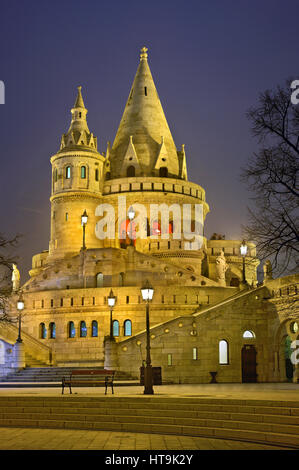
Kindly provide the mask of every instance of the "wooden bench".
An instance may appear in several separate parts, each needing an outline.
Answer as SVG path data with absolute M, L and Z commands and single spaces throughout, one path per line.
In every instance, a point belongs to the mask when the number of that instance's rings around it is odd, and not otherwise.
M 114 394 L 113 383 L 115 371 L 111 370 L 96 369 L 94 370 L 72 370 L 69 379 L 62 377 L 62 394 L 64 394 L 64 390 L 65 386 L 69 386 L 70 394 L 72 394 L 72 385 L 78 385 L 83 387 L 86 386 L 96 386 L 105 385 L 105 394 L 107 394 L 107 389 L 110 384 L 112 390 L 112 394 Z

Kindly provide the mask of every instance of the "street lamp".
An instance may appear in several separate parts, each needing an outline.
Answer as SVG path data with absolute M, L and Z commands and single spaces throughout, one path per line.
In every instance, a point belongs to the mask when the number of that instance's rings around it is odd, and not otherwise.
M 129 208 L 128 215 L 130 222 L 130 233 L 131 245 L 133 245 L 133 235 L 132 226 L 132 222 L 135 216 L 135 212 L 132 206 Z
M 113 331 L 113 323 L 112 319 L 113 307 L 114 307 L 116 302 L 116 298 L 113 294 L 113 292 L 111 288 L 108 298 L 108 304 L 110 308 L 110 340 L 114 340 Z
M 21 335 L 21 318 L 22 312 L 24 308 L 24 303 L 23 299 L 22 290 L 19 296 L 19 298 L 17 302 L 17 308 L 19 312 L 18 319 L 19 326 L 18 331 L 18 335 L 17 342 L 20 343 L 22 342 Z
M 146 303 L 146 365 L 144 369 L 144 394 L 154 394 L 153 385 L 153 377 L 151 361 L 150 350 L 150 335 L 149 312 L 149 302 L 153 299 L 154 289 L 150 285 L 148 281 L 147 281 L 145 286 L 141 290 L 142 298 Z
M 82 249 L 84 250 L 86 249 L 85 240 L 85 230 L 88 219 L 88 214 L 87 216 L 86 208 L 81 216 L 81 222 L 83 229 L 83 244 Z
M 244 239 L 240 247 L 240 252 L 243 258 L 243 266 L 242 279 L 242 283 L 244 284 L 248 284 L 246 283 L 245 268 L 245 259 L 247 252 L 248 248 L 245 241 Z

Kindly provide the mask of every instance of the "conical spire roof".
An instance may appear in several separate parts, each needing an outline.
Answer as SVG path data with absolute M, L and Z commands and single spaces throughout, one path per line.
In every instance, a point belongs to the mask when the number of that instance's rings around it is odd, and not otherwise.
M 81 91 L 82 87 L 78 85 L 77 89 L 78 89 L 76 100 L 74 106 L 71 110 L 72 118 L 70 126 L 67 133 L 62 135 L 60 150 L 64 150 L 71 147 L 78 146 L 82 147 L 82 146 L 91 148 L 97 150 L 97 140 L 89 130 L 87 122 L 86 117 L 88 111 L 85 107 Z
M 140 165 L 140 173 L 146 176 L 158 176 L 159 169 L 156 164 L 158 159 L 167 167 L 169 176 L 178 177 L 179 173 L 179 167 L 177 151 L 158 95 L 148 63 L 147 47 L 141 48 L 140 61 L 116 136 L 111 151 L 111 177 L 114 178 L 125 176 L 123 163 L 130 142 L 133 143 Z M 163 154 L 161 157 L 162 145 L 163 147 Z
M 82 86 L 79 86 L 77 87 L 78 91 L 76 101 L 74 105 L 74 108 L 78 108 L 80 107 L 86 109 L 84 103 L 81 90 L 82 88 Z

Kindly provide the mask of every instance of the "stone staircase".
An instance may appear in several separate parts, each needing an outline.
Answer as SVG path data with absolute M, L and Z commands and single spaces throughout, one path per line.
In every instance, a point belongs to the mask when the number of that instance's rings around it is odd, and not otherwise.
M 22 396 L 0 396 L 0 427 L 22 427 L 121 431 L 198 436 L 245 441 L 276 445 L 299 449 L 299 402 L 287 402 L 278 401 L 202 398 L 143 396 L 130 397 L 104 396 L 93 397 L 73 395 L 54 396 L 38 396 L 34 397 Z
M 49 367 L 44 365 L 40 367 L 26 367 L 25 369 L 12 373 L 5 377 L 0 379 L 0 388 L 2 388 L 6 385 L 13 384 L 17 386 L 29 386 L 31 387 L 44 385 L 47 386 L 61 386 L 62 377 L 69 377 L 72 370 L 77 369 L 95 369 L 95 367 Z M 116 386 L 120 382 L 126 385 L 132 384 L 136 385 L 136 380 L 132 382 L 132 377 L 125 373 L 126 372 L 117 371 L 115 377 Z M 96 367 L 98 369 L 103 369 L 103 367 Z

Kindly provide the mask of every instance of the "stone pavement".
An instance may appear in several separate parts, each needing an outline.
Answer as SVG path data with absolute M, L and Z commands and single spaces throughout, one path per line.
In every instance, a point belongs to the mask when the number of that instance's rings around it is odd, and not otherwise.
M 281 450 L 287 450 L 286 447 L 280 447 L 229 440 L 182 436 L 119 432 L 101 431 L 71 430 L 47 429 L 15 428 L 0 428 L 0 450 L 114 450 Z
M 219 383 L 217 384 L 181 384 L 154 386 L 154 396 L 175 396 L 221 398 L 248 399 L 273 400 L 286 401 L 290 400 L 299 401 L 299 384 L 291 383 L 269 383 L 253 384 L 239 383 L 233 384 Z M 9 383 L 5 384 L 6 387 L 1 388 L 0 382 L 0 396 L 30 396 L 34 395 L 43 396 L 61 396 L 61 385 L 56 387 L 41 387 L 9 388 Z M 144 397 L 143 390 L 143 386 L 137 385 L 132 386 L 115 386 L 115 396 L 135 396 L 140 399 Z M 104 389 L 95 387 L 76 387 L 73 392 L 79 395 L 100 396 L 104 394 Z M 68 389 L 65 389 L 65 395 L 68 395 Z M 109 397 L 111 395 L 109 390 Z

